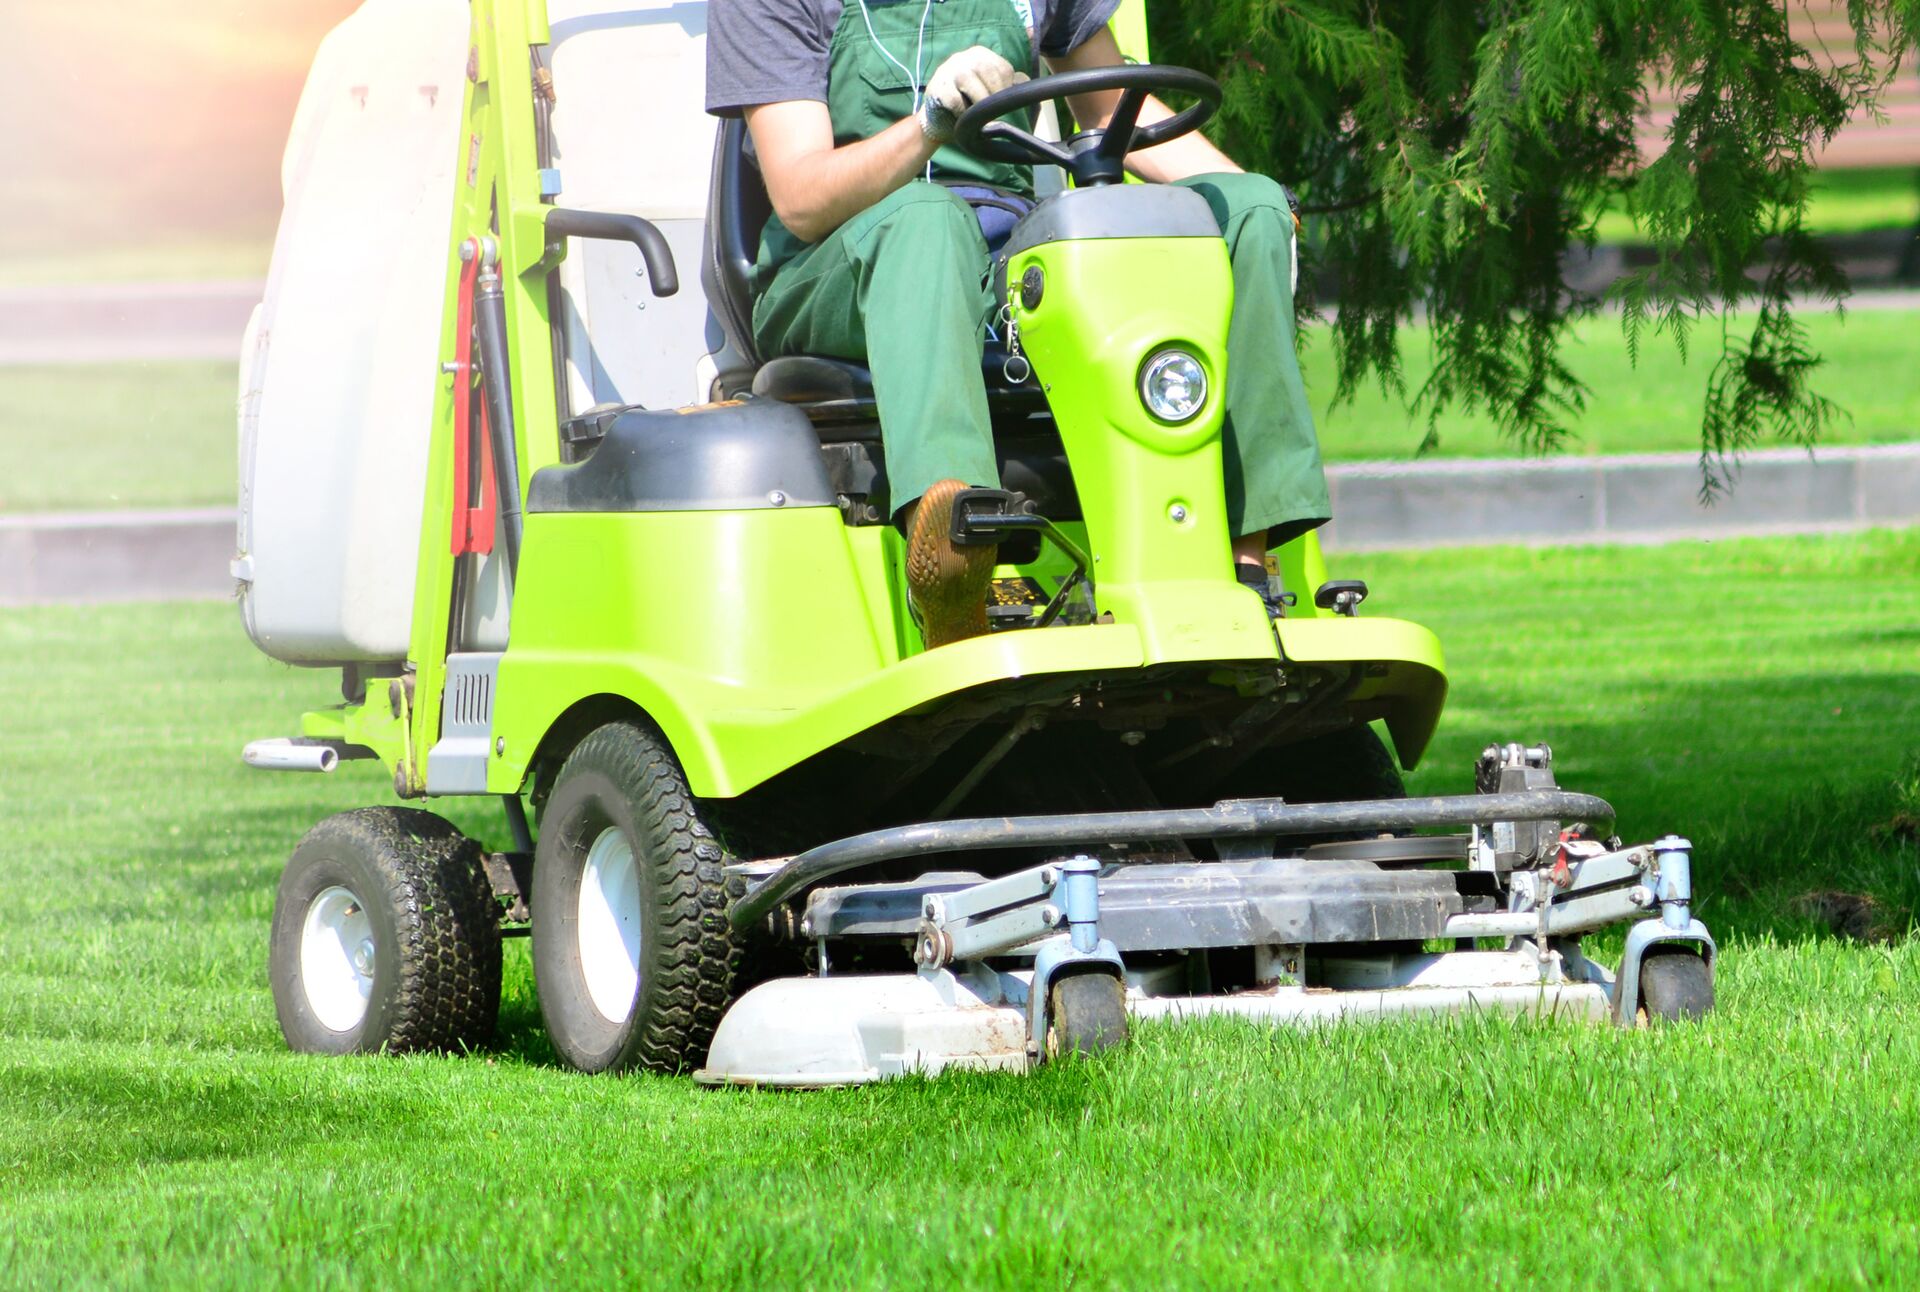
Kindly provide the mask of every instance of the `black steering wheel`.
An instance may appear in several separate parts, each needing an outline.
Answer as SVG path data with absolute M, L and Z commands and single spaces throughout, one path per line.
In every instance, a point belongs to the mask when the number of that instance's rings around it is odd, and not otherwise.
M 1170 65 L 1131 64 L 1066 72 L 1032 79 L 986 97 L 963 112 L 955 124 L 953 143 L 964 152 L 985 160 L 1034 165 L 1058 165 L 1068 170 L 1077 186 L 1095 187 L 1122 181 L 1125 158 L 1130 152 L 1159 145 L 1191 132 L 1210 119 L 1219 106 L 1222 92 L 1217 82 L 1199 71 Z M 1106 127 L 1086 130 L 1059 144 L 1044 140 L 1002 118 L 1047 101 L 1110 89 L 1123 92 Z M 1148 94 L 1164 91 L 1190 95 L 1198 101 L 1163 121 L 1140 127 L 1137 118 Z

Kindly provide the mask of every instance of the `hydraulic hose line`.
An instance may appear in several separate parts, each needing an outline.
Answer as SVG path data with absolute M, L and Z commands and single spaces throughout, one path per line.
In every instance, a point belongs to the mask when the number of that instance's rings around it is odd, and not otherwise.
M 479 355 L 481 381 L 488 417 L 495 479 L 498 486 L 498 512 L 504 533 L 509 586 L 517 572 L 523 529 L 516 432 L 513 418 L 503 290 L 493 245 L 490 240 L 481 248 L 482 266 L 475 293 L 474 341 Z

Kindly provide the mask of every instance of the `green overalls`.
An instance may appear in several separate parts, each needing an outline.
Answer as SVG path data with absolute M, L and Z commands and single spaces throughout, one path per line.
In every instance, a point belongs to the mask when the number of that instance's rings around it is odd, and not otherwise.
M 988 250 L 971 207 L 939 184 L 914 180 L 854 217 L 815 244 L 805 244 L 772 217 L 763 236 L 755 277 L 754 337 L 763 355 L 818 354 L 865 361 L 872 372 L 893 507 L 896 513 L 940 479 L 956 478 L 981 487 L 999 483 L 981 363 L 987 326 L 995 309 Z M 1291 281 L 1292 218 L 1281 186 L 1261 175 L 1215 174 L 1180 181 L 1209 201 L 1233 260 L 1235 296 L 1229 339 L 1223 450 L 1228 516 L 1234 535 L 1266 531 L 1274 545 L 1325 522 L 1331 511 L 1313 423 L 1295 356 Z M 830 43 L 828 105 L 836 146 L 871 137 L 914 111 L 910 70 L 926 23 L 919 72 L 922 84 L 949 55 L 976 44 L 992 49 L 1029 76 L 1037 72 L 1031 37 L 1012 0 L 866 0 L 874 36 L 870 38 L 859 0 L 848 0 Z M 932 161 L 936 178 L 1031 193 L 1029 168 L 980 161 L 947 146 Z

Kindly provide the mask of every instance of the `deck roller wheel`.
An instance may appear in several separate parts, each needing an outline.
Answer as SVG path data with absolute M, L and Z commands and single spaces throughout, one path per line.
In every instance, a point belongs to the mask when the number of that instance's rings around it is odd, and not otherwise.
M 472 1049 L 492 1039 L 502 983 L 499 911 L 486 878 L 479 846 L 437 815 L 414 809 L 375 807 L 341 813 L 320 822 L 300 841 L 283 873 L 272 917 L 269 964 L 271 986 L 283 1035 L 295 1051 L 330 1054 Z
M 1712 968 L 1705 958 L 1684 945 L 1656 944 L 1645 952 L 1639 971 L 1639 1018 L 1640 1022 L 1698 1020 L 1711 1012 L 1716 1001 Z
M 572 1066 L 588 1073 L 643 1068 L 670 1072 L 699 1065 L 736 988 L 742 948 L 727 924 L 726 855 L 663 737 L 640 723 L 620 722 L 597 728 L 574 748 L 559 772 L 542 820 L 532 881 L 532 959 L 541 1010 L 555 1050 Z
M 1048 1059 L 1056 1059 L 1068 1054 L 1091 1055 L 1125 1043 L 1129 1031 L 1122 983 L 1118 977 L 1106 972 L 1082 972 L 1055 979 L 1049 988 L 1046 1050 Z

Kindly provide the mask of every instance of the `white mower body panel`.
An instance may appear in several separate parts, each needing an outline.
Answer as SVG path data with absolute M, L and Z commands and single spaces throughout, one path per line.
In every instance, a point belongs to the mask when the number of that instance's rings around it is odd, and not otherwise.
M 950 1069 L 1025 1071 L 1040 1057 L 1029 1048 L 1028 972 L 998 973 L 977 966 L 962 977 L 949 971 L 775 979 L 752 989 L 731 1008 L 718 1026 L 706 1067 L 694 1075 L 701 1084 L 812 1087 L 860 1084 L 912 1073 L 931 1076 Z M 1126 995 L 1127 1012 L 1134 1018 L 1181 1022 L 1225 1016 L 1277 1026 L 1301 1026 L 1404 1017 L 1482 1014 L 1547 1018 L 1590 1023 L 1607 1020 L 1612 1009 L 1610 986 L 1598 971 L 1590 981 L 1542 981 L 1538 963 L 1516 952 L 1451 952 L 1396 966 L 1388 960 L 1356 962 L 1347 973 L 1355 980 L 1383 983 L 1374 988 L 1312 989 L 1285 986 L 1210 996 L 1156 994 L 1155 984 L 1135 978 Z
M 455 0 L 369 0 L 324 41 L 308 78 L 282 164 L 284 208 L 265 295 L 243 343 L 240 394 L 240 516 L 235 571 L 247 631 L 266 654 L 291 663 L 321 665 L 406 659 L 438 372 L 469 30 L 469 9 Z M 577 239 L 559 272 L 568 408 L 612 403 L 674 408 L 707 400 L 726 345 L 701 289 L 705 212 L 716 121 L 704 112 L 705 3 L 643 0 L 622 5 L 551 0 L 549 56 L 558 92 L 552 120 L 559 203 L 573 208 L 644 215 L 659 225 L 672 246 L 682 285 L 675 297 L 654 298 L 634 247 Z M 504 616 L 469 624 L 468 637 L 484 649 L 504 648 Z M 481 582 L 499 582 L 491 561 Z
M 912 974 L 860 975 L 776 979 L 754 988 L 731 1007 L 718 1026 L 705 1068 L 695 1075 L 703 1083 L 807 1087 L 859 1084 L 914 1073 L 930 1075 L 952 1068 L 1023 1070 L 1028 1066 L 1026 1013 L 999 984 L 958 977 L 944 970 Z M 1007 987 L 1024 995 L 1023 984 L 1007 975 Z
M 447 267 L 468 21 L 466 7 L 450 0 L 370 0 L 324 41 L 302 96 L 283 164 L 284 210 L 265 294 L 241 358 L 239 547 L 234 567 L 247 631 L 264 652 L 284 661 L 316 664 L 405 658 L 408 649 Z

